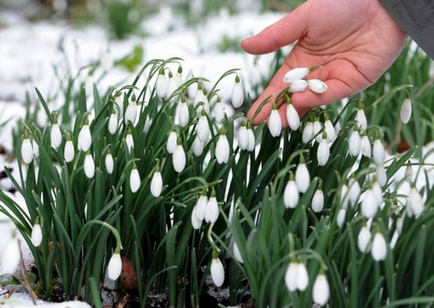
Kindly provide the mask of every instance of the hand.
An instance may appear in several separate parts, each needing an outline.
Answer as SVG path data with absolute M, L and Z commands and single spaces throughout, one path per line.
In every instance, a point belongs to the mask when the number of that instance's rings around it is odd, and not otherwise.
M 393 19 L 378 0 L 309 0 L 292 12 L 274 24 L 268 27 L 255 36 L 242 41 L 241 46 L 247 53 L 258 55 L 272 52 L 297 40 L 285 62 L 273 78 L 268 86 L 253 105 L 248 114 L 250 120 L 261 102 L 271 95 L 276 95 L 289 85 L 283 82 L 283 75 L 292 68 L 320 65 L 324 68 L 312 71 L 306 78 L 317 78 L 323 80 L 328 85 L 328 89 L 325 93 L 317 94 L 307 90 L 293 94 L 291 99 L 300 116 L 304 115 L 310 108 L 331 103 L 361 91 L 376 81 L 393 62 L 402 50 L 407 39 L 407 35 Z M 254 121 L 255 126 L 269 117 L 272 106 L 271 102 L 264 106 Z M 283 127 L 287 126 L 286 115 L 286 104 L 282 104 L 279 110 Z

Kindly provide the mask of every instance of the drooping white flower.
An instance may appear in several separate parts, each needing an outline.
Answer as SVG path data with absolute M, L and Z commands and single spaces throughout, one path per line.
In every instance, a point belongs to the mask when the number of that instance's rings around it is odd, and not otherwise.
M 169 69 L 168 77 L 166 80 L 165 98 L 167 99 L 176 91 L 177 87 L 176 83 L 173 76 L 172 72 Z
M 401 121 L 405 124 L 410 120 L 412 112 L 412 104 L 410 98 L 406 98 L 403 103 L 400 110 L 400 117 Z
M 130 129 L 128 129 L 125 139 L 127 150 L 128 148 L 128 152 L 131 152 L 134 148 L 134 142 L 132 134 Z
M 284 198 L 284 204 L 286 208 L 295 208 L 297 205 L 299 201 L 299 193 L 297 185 L 294 179 L 294 175 L 290 171 L 290 178 L 285 187 L 283 196 Z
M 163 67 L 161 68 L 158 75 L 155 87 L 157 96 L 163 99 L 166 93 L 166 78 Z
M 183 70 L 181 65 L 179 65 L 176 75 L 174 77 L 174 81 L 177 89 L 178 88 L 184 83 L 183 73 Z
M 138 112 L 137 104 L 136 104 L 135 100 L 130 100 L 127 107 L 125 111 L 124 118 L 125 125 L 128 125 L 129 122 L 131 122 L 133 126 L 134 125 L 136 121 Z
M 294 131 L 296 131 L 300 126 L 300 117 L 297 111 L 293 105 L 290 101 L 289 97 L 288 100 L 286 112 L 286 116 L 287 122 L 290 128 Z
M 204 143 L 201 141 L 200 140 L 197 134 L 193 142 L 192 149 L 193 147 L 193 152 L 196 157 L 200 157 L 198 156 L 202 155 L 204 147 Z
M 299 192 L 304 193 L 306 192 L 310 184 L 310 176 L 309 171 L 305 163 L 305 162 L 303 154 L 300 159 L 300 161 L 296 169 L 295 174 L 295 181 L 297 185 Z
M 246 150 L 248 146 L 248 136 L 246 124 L 243 120 L 242 122 L 238 133 L 238 144 L 241 150 Z
M 295 81 L 289 86 L 288 92 L 291 93 L 301 92 L 305 90 L 308 85 L 307 81 L 303 79 Z
M 381 185 L 379 186 L 383 187 L 386 185 L 387 181 L 387 174 L 383 164 L 378 164 L 376 168 L 376 174 L 377 182 Z
M 283 81 L 290 84 L 305 77 L 306 76 L 310 73 L 311 69 L 306 67 L 302 67 L 304 68 L 295 68 L 288 71 L 284 76 Z
M 377 207 L 380 208 L 383 202 L 383 193 L 382 188 L 377 180 L 372 183 L 372 190 L 374 193 L 376 201 Z
M 385 160 L 385 150 L 383 145 L 379 138 L 377 137 L 374 142 L 373 149 L 373 156 L 375 161 L 379 166 L 379 164 L 383 164 Z
M 419 192 L 414 185 L 411 186 L 406 206 L 406 211 L 408 216 L 410 217 L 415 216 L 416 219 L 421 215 L 424 209 L 425 205 L 425 204 Z
M 372 152 L 371 144 L 369 138 L 365 132 L 361 140 L 361 151 L 362 155 L 368 158 L 371 158 Z
M 277 137 L 280 136 L 282 128 L 282 125 L 280 116 L 275 103 L 273 103 L 273 105 L 271 113 L 269 117 L 268 124 L 269 129 L 270 133 L 273 137 Z
M 163 181 L 161 173 L 159 167 L 157 167 L 152 177 L 150 186 L 150 190 L 152 195 L 157 198 L 158 197 L 161 195 L 163 185 Z
M 223 265 L 218 257 L 214 258 L 213 257 L 210 269 L 211 276 L 214 283 L 217 287 L 221 287 L 223 285 L 224 281 L 224 269 Z
M 297 262 L 292 262 L 292 260 L 289 264 L 287 269 L 285 273 L 285 283 L 289 291 L 292 292 L 297 290 L 297 281 L 298 271 L 299 267 Z
M 185 99 L 183 98 L 179 104 L 180 104 L 177 110 L 178 110 L 178 115 L 179 125 L 182 127 L 186 127 L 189 122 L 190 118 L 189 113 L 189 108 L 187 103 Z
M 214 116 L 217 123 L 221 123 L 225 118 L 225 110 L 222 103 L 221 102 L 220 98 L 218 96 L 216 103 L 214 107 Z
M 367 119 L 364 111 L 362 106 L 359 106 L 357 110 L 357 111 L 356 115 L 355 120 L 357 123 L 357 127 L 362 129 L 362 131 L 366 131 L 367 127 Z
M 360 194 L 361 190 L 359 182 L 353 177 L 352 176 L 349 180 L 348 189 L 348 200 L 351 206 L 353 207 L 357 204 Z
M 327 138 L 328 142 L 333 142 L 336 138 L 336 131 L 334 127 L 327 114 L 325 115 L 324 130 L 327 134 Z
M 57 149 L 60 145 L 62 141 L 62 134 L 58 123 L 57 122 L 52 124 L 50 135 L 51 141 L 51 146 L 55 149 Z
M 316 276 L 313 286 L 312 293 L 312 298 L 314 302 L 315 303 L 321 306 L 325 306 L 328 301 L 330 296 L 330 289 L 328 281 L 326 275 L 321 273 Z
M 233 253 L 234 257 L 238 262 L 243 263 L 244 263 L 241 253 L 240 254 L 239 248 L 236 242 L 234 240 L 233 243 Z
M 168 138 L 166 146 L 166 149 L 168 153 L 173 154 L 176 148 L 177 144 L 177 138 L 178 140 L 177 134 L 175 131 L 171 131 Z
M 83 152 L 87 152 L 90 148 L 92 142 L 92 138 L 90 130 L 89 124 L 86 119 L 86 121 L 85 123 L 82 127 L 78 135 L 77 149 L 83 151 Z
M 363 196 L 363 199 L 361 203 L 361 211 L 364 217 L 368 219 L 372 217 L 377 213 L 378 207 L 378 202 L 375 193 L 372 188 L 368 188 L 365 192 Z
M 319 143 L 319 145 L 317 151 L 317 156 L 318 164 L 321 166 L 325 166 L 329 158 L 330 154 L 330 148 L 327 139 L 326 133 L 324 133 L 322 139 Z
M 228 162 L 229 158 L 230 150 L 229 143 L 227 139 L 226 134 L 222 133 L 220 133 L 219 137 L 216 144 L 215 153 L 216 159 L 219 164 L 226 163 Z
M 181 142 L 180 138 L 178 138 L 177 145 L 173 153 L 172 160 L 173 158 L 173 164 L 174 170 L 179 173 L 180 173 L 184 170 L 186 163 L 186 157 L 184 149 Z
M 360 154 L 361 144 L 361 140 L 360 135 L 357 129 L 354 129 L 350 136 L 349 140 L 348 141 L 349 145 L 349 149 L 348 150 L 350 155 L 353 156 L 357 156 Z
M 303 130 L 302 137 L 302 142 L 305 143 L 306 143 L 310 142 L 314 135 L 314 125 L 312 120 L 310 119 L 306 124 Z
M 314 118 L 313 127 L 313 135 L 316 136 L 315 139 L 317 143 L 320 143 L 322 139 L 322 134 L 320 133 L 322 129 L 322 126 L 317 117 Z
M 300 291 L 305 291 L 308 286 L 309 280 L 307 269 L 304 263 L 298 263 L 297 278 L 297 289 Z
M 325 92 L 328 88 L 327 84 L 324 82 L 318 79 L 307 79 L 307 83 L 310 90 L 315 93 L 320 94 Z
M 215 191 L 213 190 L 209 199 L 207 203 L 205 214 L 205 221 L 211 223 L 215 223 L 217 220 L 219 216 L 219 210 L 218 203 L 216 197 Z
M 377 231 L 374 235 L 372 242 L 371 254 L 374 260 L 378 262 L 379 261 L 385 260 L 385 259 L 387 255 L 387 244 L 385 239 L 382 233 Z
M 110 151 L 108 151 L 106 156 L 105 159 L 105 164 L 106 170 L 108 174 L 112 174 L 114 166 L 114 162 L 113 157 Z
M 34 246 L 38 248 L 41 243 L 43 238 L 41 226 L 39 223 L 38 219 L 33 226 L 31 234 L 31 241 Z
M 202 110 L 203 108 L 208 115 L 209 113 L 209 101 L 204 91 L 206 91 L 206 90 L 202 84 L 199 84 L 196 96 L 194 97 L 193 104 L 196 110 L 197 116 L 200 117 Z M 201 104 L 201 107 L 198 107 L 199 104 Z
M 68 139 L 65 144 L 64 151 L 64 158 L 66 162 L 70 162 L 73 160 L 75 155 L 75 151 L 73 143 L 71 139 Z
M 88 151 L 85 157 L 84 162 L 84 172 L 88 179 L 93 178 L 95 171 L 95 166 L 93 158 L 90 152 Z
M 192 100 L 196 97 L 200 83 L 192 83 L 194 84 L 190 84 L 187 89 L 187 93 L 188 97 Z
M 198 200 L 196 204 L 196 212 L 195 212 L 197 220 L 203 221 L 205 218 L 206 213 L 208 204 L 208 198 L 205 190 L 202 194 L 198 199 Z
M 205 111 L 202 111 L 202 115 L 200 117 L 196 128 L 197 136 L 201 142 L 206 142 L 210 139 L 211 135 L 210 127 L 209 126 L 207 117 Z
M 318 213 L 322 211 L 324 204 L 324 194 L 320 185 L 317 190 L 315 192 L 313 196 L 311 204 L 312 210 L 316 213 Z
M 235 81 L 235 82 L 233 86 L 231 98 L 231 102 L 234 108 L 240 108 L 244 101 L 244 94 L 240 80 L 239 76 L 237 75 L 236 74 Z
M 347 184 L 343 184 L 341 187 L 340 192 L 340 199 L 341 207 L 345 209 L 349 208 L 348 207 L 349 201 L 348 187 Z
M 138 191 L 140 187 L 141 183 L 140 175 L 135 164 L 134 164 L 132 169 L 130 173 L 130 188 L 132 193 L 134 193 Z
M 118 117 L 115 111 L 113 111 L 109 118 L 108 123 L 108 130 L 110 134 L 114 135 L 116 133 L 118 126 Z
M 120 277 L 122 270 L 122 261 L 121 257 L 120 252 L 116 250 L 111 257 L 108 264 L 107 273 L 108 277 L 112 280 L 116 280 Z
M 359 249 L 362 253 L 366 253 L 370 251 L 371 245 L 370 244 L 372 235 L 368 227 L 367 226 L 363 226 L 360 231 L 357 239 L 358 243 L 358 247 Z
M 247 147 L 247 151 L 251 152 L 255 149 L 256 143 L 256 141 L 254 133 L 250 122 L 248 122 L 247 129 L 248 143 Z
M 22 143 L 21 150 L 21 156 L 24 163 L 29 164 L 33 161 L 34 154 L 33 151 L 32 143 L 29 138 L 25 136 Z
M 19 242 L 14 233 L 7 241 L 5 246 L 4 246 L 1 254 L 0 255 L 1 259 L 0 266 L 0 275 L 6 274 L 10 274 L 10 275 L 14 274 L 18 266 L 20 258 Z
M 337 218 L 336 217 L 337 224 L 341 229 L 343 225 L 344 225 L 346 213 L 346 209 L 342 208 L 341 208 L 338 213 Z
M 197 206 L 194 206 L 191 216 L 191 221 L 192 225 L 195 230 L 199 230 L 202 224 L 202 222 L 203 220 L 197 218 Z

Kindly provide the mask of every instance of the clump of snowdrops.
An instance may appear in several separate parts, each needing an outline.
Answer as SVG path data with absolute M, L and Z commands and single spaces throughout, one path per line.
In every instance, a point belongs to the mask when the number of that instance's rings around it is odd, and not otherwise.
M 255 127 L 241 112 L 229 119 L 217 87 L 223 78 L 234 78 L 231 102 L 236 109 L 244 103 L 244 91 L 237 70 L 226 71 L 214 84 L 203 78 L 185 79 L 180 58 L 148 62 L 130 86 L 109 89 L 103 96 L 94 85 L 92 96 L 93 105 L 86 104 L 89 96 L 83 88 L 76 103 L 77 114 L 70 125 L 59 125 L 60 110 L 51 110 L 38 91 L 38 96 L 49 120 L 44 128 L 25 121 L 24 132 L 16 150 L 20 179 L 10 177 L 25 201 L 24 208 L 5 193 L 0 191 L 1 210 L 10 216 L 32 251 L 40 280 L 48 287 L 53 279 L 60 279 L 66 299 L 79 297 L 100 307 L 100 285 L 109 279 L 126 292 L 136 294 L 141 307 L 145 307 L 149 293 L 167 293 L 168 306 L 186 305 L 199 308 L 202 294 L 210 287 L 207 277 L 211 277 L 213 288 L 229 290 L 228 305 L 238 304 L 244 294 L 249 294 L 257 307 L 300 307 L 314 303 L 333 307 L 397 305 L 433 302 L 431 295 L 434 281 L 428 271 L 433 268 L 430 253 L 434 243 L 428 240 L 428 234 L 434 227 L 430 200 L 433 193 L 429 187 L 417 188 L 413 181 L 412 150 L 400 156 L 387 158 L 380 127 L 368 127 L 362 100 L 350 101 L 339 113 L 327 108 L 312 110 L 301 119 L 291 102 L 291 92 L 310 90 L 320 94 L 328 89 L 323 81 L 306 78 L 315 67 L 292 70 L 284 77 L 289 87 L 278 95 L 268 122 Z M 277 108 L 285 108 L 289 128 L 283 130 Z M 410 99 L 403 107 L 403 122 L 408 120 Z M 410 187 L 408 195 L 400 194 L 402 184 Z M 400 178 L 395 174 L 404 167 L 406 176 Z

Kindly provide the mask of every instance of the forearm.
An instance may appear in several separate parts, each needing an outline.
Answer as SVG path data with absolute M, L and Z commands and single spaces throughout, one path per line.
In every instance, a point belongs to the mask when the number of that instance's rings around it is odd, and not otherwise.
M 422 49 L 434 60 L 434 3 L 430 0 L 379 0 L 395 20 Z

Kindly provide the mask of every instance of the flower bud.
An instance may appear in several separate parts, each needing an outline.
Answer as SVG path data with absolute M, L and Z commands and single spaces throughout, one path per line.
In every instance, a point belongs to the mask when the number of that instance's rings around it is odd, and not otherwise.
M 385 259 L 387 255 L 387 244 L 385 239 L 382 233 L 380 232 L 376 232 L 373 238 L 371 252 L 371 254 L 374 260 L 378 262 L 379 261 L 385 260 Z
M 370 188 L 365 191 L 361 205 L 361 211 L 364 217 L 368 219 L 374 217 L 377 212 L 378 208 L 378 203 L 377 198 L 372 188 Z
M 174 76 L 174 80 L 176 88 L 179 88 L 184 83 L 183 72 L 183 70 L 181 64 L 178 68 L 176 75 Z
M 371 236 L 372 236 L 370 231 L 368 227 L 367 226 L 363 226 L 360 231 L 358 237 L 357 242 L 358 240 L 358 246 L 359 250 L 363 253 L 365 253 L 369 252 L 370 248 Z
M 184 170 L 186 163 L 186 157 L 184 149 L 181 143 L 180 138 L 177 143 L 177 145 L 172 157 L 173 161 L 173 166 L 175 171 L 179 173 L 180 173 Z
M 177 87 L 177 86 L 172 73 L 173 72 L 169 71 L 168 77 L 166 80 L 165 98 L 167 99 L 176 91 Z
M 317 143 L 320 143 L 322 139 L 322 134 L 320 133 L 322 129 L 322 126 L 317 117 L 315 117 L 315 119 L 313 123 L 313 135 L 316 136 L 315 139 Z
M 280 116 L 278 110 L 276 109 L 276 105 L 277 104 L 273 103 L 273 107 L 269 118 L 268 123 L 270 133 L 273 137 L 277 137 L 280 136 L 282 128 L 282 125 Z
M 356 115 L 355 120 L 357 123 L 357 128 L 362 129 L 362 131 L 366 131 L 367 127 L 367 119 L 364 111 L 362 106 L 359 106 L 357 110 L 357 111 Z
M 234 240 L 233 245 L 233 253 L 234 257 L 238 262 L 243 263 L 244 263 L 243 259 L 238 247 L 237 243 Z
M 41 243 L 43 238 L 41 226 L 39 223 L 38 219 L 33 226 L 31 234 L 31 241 L 34 246 L 38 248 Z
M 228 162 L 229 158 L 230 150 L 229 143 L 227 139 L 226 135 L 221 133 L 217 141 L 215 152 L 216 159 L 219 164 L 226 163 Z
M 346 210 L 347 209 L 341 208 L 339 211 L 336 219 L 338 227 L 342 228 L 345 222 Z
M 295 131 L 299 128 L 300 124 L 300 117 L 297 111 L 288 98 L 288 100 L 286 112 L 286 116 L 287 122 L 290 128 L 294 131 Z
M 305 90 L 308 84 L 306 80 L 301 79 L 301 80 L 294 81 L 290 86 L 288 90 L 289 93 L 292 93 L 301 92 Z
M 89 126 L 86 119 L 86 122 L 82 127 L 79 133 L 78 138 L 77 149 L 82 151 L 87 152 L 90 148 L 92 142 L 92 138 Z
M 244 121 L 242 121 L 238 134 L 238 143 L 241 150 L 246 150 L 248 145 L 248 136 L 247 129 L 246 125 Z
M 210 269 L 211 276 L 214 283 L 217 287 L 221 287 L 223 285 L 224 279 L 224 270 L 223 265 L 220 260 L 219 258 L 213 258 L 212 261 Z
M 307 143 L 310 142 L 314 135 L 314 126 L 313 121 L 309 120 L 306 124 L 303 130 L 302 137 L 302 141 L 303 143 Z
M 297 283 L 298 267 L 298 263 L 292 262 L 290 262 L 287 269 L 285 273 L 285 283 L 289 291 L 292 292 L 297 290 Z
M 412 104 L 410 98 L 406 98 L 403 103 L 400 110 L 400 117 L 401 121 L 405 124 L 410 120 L 412 112 Z
M 72 139 L 71 141 L 70 139 L 66 141 L 64 149 L 64 158 L 66 162 L 70 162 L 74 159 L 75 153 L 74 145 L 73 144 Z
M 330 296 L 330 289 L 329 284 L 327 278 L 325 274 L 318 274 L 314 282 L 313 286 L 312 295 L 313 302 L 321 306 L 325 306 L 328 301 Z
M 324 132 L 323 137 L 319 144 L 317 151 L 317 156 L 318 164 L 321 166 L 325 166 L 328 160 L 330 155 L 330 151 L 329 144 L 328 144 L 326 135 Z
M 107 272 L 108 276 L 112 281 L 116 280 L 120 277 L 122 270 L 122 261 L 120 253 L 117 249 L 110 259 L 108 265 Z
M 130 178 L 130 188 L 132 193 L 134 193 L 138 191 L 140 187 L 141 183 L 141 181 L 139 173 L 135 164 L 134 165 L 132 171 L 131 169 Z
M 202 224 L 202 220 L 197 218 L 197 206 L 194 206 L 191 216 L 191 221 L 192 225 L 195 230 L 199 230 Z
M 23 140 L 21 148 L 21 156 L 24 163 L 29 164 L 33 161 L 34 154 L 33 151 L 32 143 L 28 137 L 26 139 L 26 136 Z
M 348 187 L 349 187 L 348 195 L 348 199 L 351 206 L 353 207 L 357 204 L 360 194 L 361 190 L 359 182 L 353 177 L 351 177 L 349 181 Z
M 193 147 L 193 152 L 196 157 L 200 157 L 198 156 L 202 155 L 204 147 L 204 143 L 201 141 L 200 140 L 197 134 L 193 142 L 192 149 Z
M 359 133 L 357 129 L 355 129 L 351 134 L 351 135 L 348 142 L 349 144 L 349 154 L 352 156 L 357 156 L 360 154 L 361 144 L 361 139 Z
M 62 134 L 59 126 L 57 123 L 57 122 L 52 125 L 50 134 L 51 142 L 51 146 L 55 149 L 57 149 L 60 145 L 62 141 Z
M 294 82 L 303 78 L 309 74 L 311 70 L 309 68 L 305 67 L 303 68 L 295 68 L 288 71 L 284 76 L 283 80 L 284 82 L 289 84 L 294 83 Z
M 208 198 L 206 192 L 205 190 L 199 198 L 196 204 L 196 212 L 195 212 L 197 220 L 203 221 L 205 218 L 206 213 L 208 204 Z
M 286 208 L 292 208 L 292 209 L 296 207 L 299 201 L 299 193 L 298 188 L 294 180 L 294 177 L 291 171 L 290 176 L 290 178 L 285 187 L 283 196 L 284 198 L 284 204 Z
M 326 132 L 327 136 L 328 143 L 329 142 L 333 142 L 336 138 L 336 131 L 333 125 L 328 116 L 329 115 L 326 115 L 326 119 L 324 123 L 324 131 Z
M 118 118 L 116 114 L 117 113 L 113 111 L 109 118 L 108 123 L 108 130 L 110 134 L 114 135 L 116 133 L 118 126 Z
M 158 75 L 155 88 L 156 88 L 156 93 L 158 97 L 162 98 L 165 96 L 166 92 L 166 78 L 163 67 L 161 68 Z
M 376 174 L 377 182 L 381 185 L 379 186 L 384 187 L 387 183 L 387 174 L 383 164 L 378 164 L 376 168 Z
M 319 187 L 315 192 L 313 196 L 311 204 L 312 210 L 316 213 L 318 213 L 322 211 L 324 204 L 324 194 L 321 187 Z
M 254 151 L 256 145 L 256 141 L 253 130 L 251 127 L 251 125 L 249 121 L 247 128 L 248 143 L 247 147 L 247 151 L 251 152 Z
M 33 138 L 32 142 L 33 154 L 35 158 L 38 158 L 39 156 L 39 146 L 35 140 Z
M 298 263 L 297 277 L 296 281 L 297 285 L 297 289 L 300 291 L 305 291 L 308 286 L 309 280 L 307 269 L 304 263 Z
M 238 75 L 236 75 L 235 80 L 235 82 L 233 86 L 231 98 L 231 102 L 234 108 L 237 108 L 241 107 L 244 101 L 244 94 L 241 83 L 240 84 L 240 79 Z
M 319 94 L 324 93 L 328 88 L 327 84 L 322 81 L 318 79 L 308 79 L 307 82 L 309 89 L 313 92 Z
M 207 204 L 205 214 L 205 221 L 211 223 L 215 223 L 217 220 L 219 216 L 219 210 L 218 203 L 216 197 L 215 191 L 213 189 L 211 196 L 208 201 Z
M 299 163 L 296 169 L 295 174 L 295 181 L 297 185 L 299 192 L 304 193 L 306 192 L 310 184 L 310 175 L 307 167 L 305 163 L 303 155 L 302 155 Z
M 95 166 L 94 161 L 92 156 L 89 151 L 85 156 L 84 165 L 84 172 L 88 179 L 93 178 L 95 171 Z
M 161 195 L 163 184 L 163 182 L 160 170 L 157 168 L 155 172 L 154 172 L 151 180 L 150 189 L 152 195 L 157 198 L 158 197 Z
M 179 104 L 178 111 L 178 115 L 179 125 L 182 127 L 184 127 L 188 125 L 190 119 L 189 112 L 189 108 L 187 103 L 184 98 L 183 98 Z
M 108 174 L 112 174 L 114 166 L 114 163 L 112 154 L 109 152 L 108 152 L 105 158 L 105 162 L 106 170 Z
M 379 164 L 383 164 L 385 160 L 385 150 L 383 145 L 379 138 L 377 137 L 374 142 L 373 149 L 373 156 L 375 161 L 379 166 Z
M 415 187 L 414 185 L 411 186 L 406 206 L 407 214 L 410 218 L 414 215 L 416 219 L 421 215 L 424 209 L 425 204 L 419 192 Z
M 134 142 L 133 137 L 131 133 L 131 131 L 129 128 L 125 138 L 126 146 L 128 150 L 129 153 L 131 153 L 131 152 L 134 148 Z

